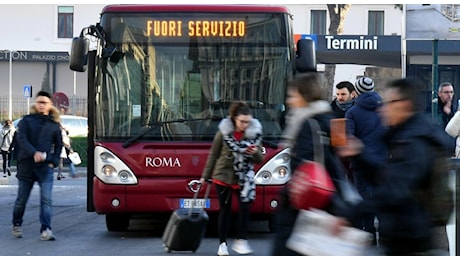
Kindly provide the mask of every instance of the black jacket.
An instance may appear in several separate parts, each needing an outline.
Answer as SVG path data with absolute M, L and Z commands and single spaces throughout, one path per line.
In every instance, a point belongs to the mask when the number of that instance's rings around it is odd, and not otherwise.
M 16 154 L 18 169 L 17 177 L 20 179 L 31 180 L 35 180 L 36 178 L 35 174 L 42 169 L 46 169 L 51 163 L 55 168 L 59 163 L 61 150 L 63 145 L 62 140 L 61 131 L 59 127 L 59 115 L 55 110 L 49 115 L 43 115 L 36 113 L 32 113 L 23 117 L 19 123 L 18 128 L 15 152 Z M 47 156 L 45 162 L 35 163 L 33 157 L 36 151 L 46 152 Z
M 427 251 L 433 247 L 431 239 L 433 227 L 429 220 L 428 214 L 424 210 L 420 202 L 415 199 L 414 191 L 422 188 L 427 181 L 434 158 L 433 146 L 439 146 L 448 149 L 448 139 L 445 133 L 432 123 L 423 114 L 416 114 L 401 125 L 389 129 L 384 138 L 388 151 L 386 162 L 382 164 L 368 164 L 369 170 L 378 173 L 378 183 L 374 190 L 374 197 L 365 200 L 350 209 L 348 218 L 353 224 L 358 224 L 361 214 L 368 213 L 376 214 L 379 221 L 379 230 L 381 241 L 386 254 L 410 254 L 416 252 Z

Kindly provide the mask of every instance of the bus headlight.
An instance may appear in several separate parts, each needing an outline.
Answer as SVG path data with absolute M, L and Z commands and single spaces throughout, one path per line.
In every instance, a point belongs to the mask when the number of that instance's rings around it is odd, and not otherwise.
M 116 171 L 114 167 L 110 165 L 106 165 L 102 168 L 102 172 L 106 178 L 110 178 L 115 177 Z
M 279 177 L 279 178 L 283 179 L 281 178 L 286 178 L 288 175 L 288 171 L 287 167 L 283 166 L 279 167 L 278 167 L 276 171 Z
M 130 173 L 124 170 L 120 172 L 119 171 L 118 178 L 121 180 L 119 181 L 125 182 L 129 182 L 131 177 Z
M 94 173 L 98 179 L 105 183 L 110 184 L 137 184 L 138 182 L 136 177 L 126 164 L 121 161 L 118 157 L 105 148 L 97 146 L 94 152 Z
M 261 167 L 255 176 L 255 183 L 258 185 L 282 185 L 288 182 L 291 176 L 289 163 L 290 163 L 289 149 L 284 149 L 278 154 L 268 161 L 267 161 L 265 165 Z
M 267 184 L 271 182 L 272 176 L 270 172 L 266 171 L 265 171 L 256 175 L 255 182 L 258 184 Z

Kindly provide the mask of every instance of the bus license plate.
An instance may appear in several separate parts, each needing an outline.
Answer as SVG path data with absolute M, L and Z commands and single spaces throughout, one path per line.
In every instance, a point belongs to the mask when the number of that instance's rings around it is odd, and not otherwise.
M 195 209 L 196 208 L 210 208 L 210 199 L 197 199 L 196 198 L 194 207 L 193 204 L 195 200 L 191 199 L 180 199 L 180 208 L 190 208 L 193 206 Z

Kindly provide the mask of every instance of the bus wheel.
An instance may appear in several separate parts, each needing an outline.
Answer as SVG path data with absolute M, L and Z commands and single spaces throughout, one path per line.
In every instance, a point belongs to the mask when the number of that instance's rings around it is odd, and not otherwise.
M 129 225 L 130 219 L 129 215 L 121 214 L 106 214 L 106 224 L 108 231 L 125 231 L 127 230 Z

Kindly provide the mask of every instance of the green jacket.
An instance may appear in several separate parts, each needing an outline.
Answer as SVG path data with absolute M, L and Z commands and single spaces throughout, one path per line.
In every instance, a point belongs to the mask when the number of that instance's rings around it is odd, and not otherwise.
M 223 135 L 219 130 L 215 136 L 213 142 L 202 177 L 206 180 L 212 178 L 223 182 L 231 185 L 238 184 L 238 179 L 235 173 L 233 166 L 234 158 L 232 153 L 223 140 Z M 253 155 L 253 159 L 254 163 L 261 163 L 265 157 L 262 153 L 262 148 L 259 144 L 258 152 Z

